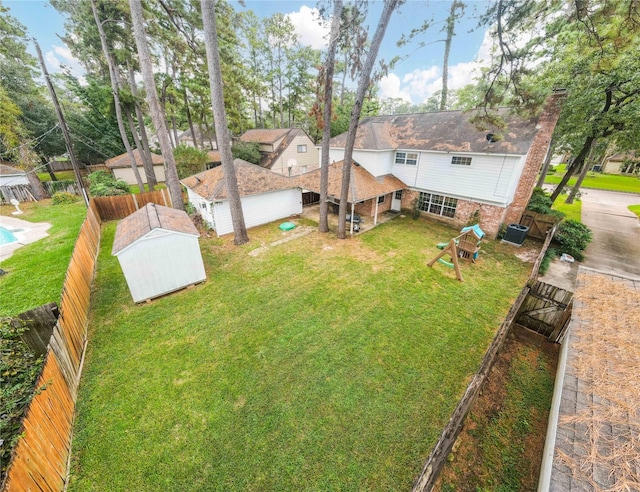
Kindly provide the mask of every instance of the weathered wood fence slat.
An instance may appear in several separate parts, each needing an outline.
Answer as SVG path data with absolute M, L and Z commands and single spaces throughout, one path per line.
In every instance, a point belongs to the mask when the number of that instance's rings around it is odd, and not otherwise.
M 529 227 L 529 230 L 527 234 L 528 237 L 541 240 L 545 240 L 548 234 L 560 220 L 555 215 L 542 214 L 526 210 L 525 210 L 521 217 L 520 224 Z
M 47 491 L 62 492 L 65 486 L 77 392 L 87 338 L 87 329 L 90 298 L 100 241 L 101 223 L 107 220 L 121 219 L 150 202 L 171 206 L 169 195 L 164 189 L 132 196 L 102 197 L 91 200 L 70 261 L 63 287 L 58 318 L 48 344 L 43 370 L 36 384 L 37 391 L 33 398 L 23 421 L 22 435 L 14 450 L 2 490 L 6 492 Z

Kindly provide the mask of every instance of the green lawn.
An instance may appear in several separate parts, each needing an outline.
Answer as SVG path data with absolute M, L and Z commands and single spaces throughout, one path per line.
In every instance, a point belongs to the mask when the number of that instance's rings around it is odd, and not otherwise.
M 51 206 L 51 199 L 38 202 L 23 203 L 19 206 L 25 213 L 17 218 L 33 222 L 49 222 L 53 226 L 47 231 L 49 236 L 39 241 L 22 247 L 15 251 L 12 256 L 0 264 L 1 268 L 9 273 L 0 276 L 0 316 L 11 316 L 50 302 L 59 302 L 65 276 L 78 233 L 86 214 L 86 208 L 82 201 L 66 205 Z M 11 216 L 11 212 L 16 209 L 12 206 L 0 206 L 0 214 Z
M 589 172 L 583 181 L 581 188 L 592 188 L 616 191 L 640 193 L 640 178 L 636 176 L 627 176 Z M 556 166 L 556 172 L 548 174 L 545 179 L 545 184 L 559 184 L 567 166 L 563 164 Z M 574 176 L 568 181 L 568 186 L 572 187 L 575 183 L 578 177 Z
M 564 212 L 566 220 L 575 220 L 581 223 L 581 215 L 582 203 L 580 199 L 575 199 L 573 203 L 569 205 L 565 203 L 567 195 L 560 195 L 554 203 L 552 208 L 559 211 Z
M 628 207 L 629 210 L 634 213 L 640 218 L 640 204 L 636 205 L 632 205 Z
M 70 170 L 66 171 L 59 171 L 53 172 L 58 180 L 75 180 L 75 176 L 74 171 Z M 38 176 L 42 182 L 51 181 L 51 177 L 47 171 L 43 173 L 38 173 Z
M 409 490 L 509 308 L 525 282 L 531 267 L 514 257 L 514 248 L 493 241 L 484 245 L 478 264 L 463 264 L 464 283 L 456 281 L 453 271 L 439 264 L 429 269 L 425 263 L 440 252 L 435 245 L 455 235 L 456 231 L 421 220 L 398 218 L 358 237 L 342 241 L 315 232 L 252 257 L 247 253 L 282 236 L 274 224 L 250 230 L 251 242 L 243 247 L 232 246 L 229 239 L 201 238 L 208 279 L 205 284 L 141 305 L 133 305 L 117 260 L 110 255 L 115 223 L 105 225 L 92 306 L 88 351 L 80 392 L 74 437 L 70 491 L 190 491 Z

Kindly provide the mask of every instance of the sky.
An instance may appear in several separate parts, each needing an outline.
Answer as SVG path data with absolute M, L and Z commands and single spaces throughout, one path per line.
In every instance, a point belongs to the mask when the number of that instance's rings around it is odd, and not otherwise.
M 441 88 L 442 63 L 444 48 L 444 22 L 448 15 L 451 4 L 449 0 L 408 0 L 393 14 L 377 59 L 389 61 L 396 56 L 404 57 L 379 83 L 379 94 L 380 99 L 399 98 L 418 105 Z M 64 34 L 64 17 L 45 0 L 0 0 L 4 6 L 10 9 L 9 14 L 18 19 L 27 29 L 30 37 L 34 37 L 42 48 L 49 71 L 56 73 L 62 64 L 69 67 L 75 75 L 82 76 L 82 68 L 61 39 Z M 465 17 L 457 24 L 449 61 L 449 89 L 456 89 L 472 82 L 480 61 L 488 59 L 490 39 L 483 29 L 476 29 L 478 12 L 487 2 L 479 0 L 466 1 Z M 296 27 L 301 43 L 320 49 L 326 46 L 326 40 L 329 28 L 319 26 L 316 20 L 317 12 L 314 1 L 284 0 L 245 0 L 243 5 L 236 1 L 231 2 L 236 10 L 252 10 L 260 17 L 267 17 L 278 11 L 288 15 Z M 401 37 L 432 18 L 432 27 L 409 45 L 398 47 L 397 42 Z M 372 25 L 369 32 L 372 37 L 382 4 L 379 0 L 373 4 L 370 17 Z

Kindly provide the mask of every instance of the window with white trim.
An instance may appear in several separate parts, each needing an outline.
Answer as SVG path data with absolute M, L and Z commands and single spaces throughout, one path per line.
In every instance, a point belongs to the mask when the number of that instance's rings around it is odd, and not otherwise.
M 419 194 L 418 208 L 422 211 L 446 217 L 454 218 L 457 205 L 457 199 L 441 195 L 421 192 Z
M 378 196 L 377 201 L 378 204 L 384 203 L 385 201 L 385 195 L 380 195 L 382 196 Z
M 307 151 L 307 145 L 305 144 L 300 144 L 302 145 L 297 145 L 297 152 L 300 153 L 306 153 Z
M 395 152 L 395 163 L 397 164 L 412 165 L 416 165 L 418 160 L 418 154 L 409 152 Z
M 452 156 L 451 164 L 454 165 L 461 165 L 470 166 L 472 161 L 472 158 L 467 156 Z

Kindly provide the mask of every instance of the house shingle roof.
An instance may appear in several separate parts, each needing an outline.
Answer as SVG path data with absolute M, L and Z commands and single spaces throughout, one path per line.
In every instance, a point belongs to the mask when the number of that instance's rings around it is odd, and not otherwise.
M 363 167 L 353 162 L 350 177 L 348 202 L 357 202 L 373 198 L 403 189 L 407 187 L 401 180 L 391 175 L 385 175 L 376 178 Z M 332 163 L 328 167 L 329 174 L 328 187 L 328 195 L 334 197 L 339 197 L 341 193 L 342 176 L 344 161 Z M 318 193 L 320 192 L 320 174 L 321 170 L 317 169 L 293 178 L 300 187 Z
M 183 211 L 151 203 L 149 203 L 142 208 L 120 221 L 117 226 L 112 251 L 112 255 L 116 255 L 133 243 L 153 230 L 158 228 L 169 231 L 192 235 L 198 237 L 199 235 L 198 231 L 187 214 Z
M 107 160 L 105 163 L 106 166 L 111 169 L 118 168 L 126 168 L 131 166 L 128 154 L 125 153 Z M 134 149 L 133 152 L 138 168 L 139 167 L 143 166 L 143 162 L 141 153 L 138 149 Z M 152 161 L 154 165 L 164 164 L 164 160 L 162 156 L 151 152 Z
M 10 165 L 4 163 L 0 163 L 0 175 L 8 175 L 25 174 L 25 172 Z
M 355 143 L 355 149 L 383 150 L 388 149 L 441 151 L 446 152 L 463 152 L 526 155 L 537 131 L 537 118 L 525 119 L 509 113 L 506 109 L 498 112 L 507 124 L 507 129 L 503 132 L 496 128 L 483 130 L 479 130 L 468 122 L 475 112 L 450 111 L 367 117 L 360 121 Z M 345 148 L 346 132 L 333 138 L 330 142 L 331 147 Z M 488 142 L 487 133 L 502 135 L 502 139 L 496 142 Z
M 290 178 L 275 173 L 269 170 L 240 159 L 235 159 L 234 163 L 240 196 L 245 196 L 286 189 L 296 188 L 297 184 Z M 189 177 L 182 180 L 182 184 L 209 201 L 220 200 L 228 198 L 223 166 L 215 168 Z
M 263 144 L 272 144 L 289 133 L 293 129 L 285 128 L 278 129 L 256 129 L 248 130 L 240 136 L 240 140 L 244 142 L 255 142 Z

